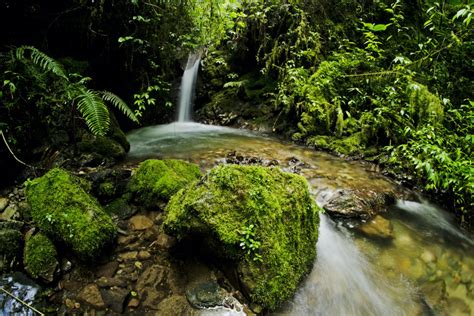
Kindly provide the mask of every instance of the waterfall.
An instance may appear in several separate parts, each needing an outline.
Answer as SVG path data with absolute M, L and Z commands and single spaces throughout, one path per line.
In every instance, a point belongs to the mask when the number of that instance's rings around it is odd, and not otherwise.
M 183 122 L 192 121 L 191 113 L 192 109 L 192 103 L 194 95 L 195 86 L 199 65 L 201 57 L 201 52 L 197 52 L 189 55 L 185 70 L 182 79 L 180 89 L 179 100 L 178 117 L 177 122 Z

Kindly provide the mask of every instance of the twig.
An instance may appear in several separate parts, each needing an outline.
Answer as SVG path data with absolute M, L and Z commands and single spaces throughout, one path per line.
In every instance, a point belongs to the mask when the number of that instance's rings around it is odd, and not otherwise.
M 14 295 L 6 290 L 2 287 L 0 290 L 4 292 L 4 293 L 8 295 L 20 303 L 24 306 L 35 312 L 39 315 L 43 316 L 46 314 L 44 314 L 24 301 Z M 1 130 L 0 132 L 2 132 Z
M 25 163 L 18 158 L 16 156 L 11 149 L 7 141 L 3 132 L 3 130 L 0 130 L 0 133 L 6 146 L 10 153 L 16 161 L 24 165 L 33 169 L 34 169 L 34 167 Z

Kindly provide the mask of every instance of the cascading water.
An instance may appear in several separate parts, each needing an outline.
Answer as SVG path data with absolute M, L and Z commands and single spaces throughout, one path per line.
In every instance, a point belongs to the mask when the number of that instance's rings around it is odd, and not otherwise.
M 192 105 L 194 94 L 195 86 L 199 65 L 201 58 L 201 52 L 197 52 L 189 55 L 185 71 L 184 72 L 181 83 L 179 99 L 178 115 L 177 122 L 187 122 L 192 121 Z
M 304 285 L 298 292 L 291 307 L 290 315 L 409 315 L 411 310 L 415 305 L 411 298 L 411 290 L 407 284 L 399 280 L 394 284 L 387 281 L 359 250 L 352 240 L 339 231 L 333 221 L 323 214 L 320 216 L 319 239 L 317 245 L 317 258 L 312 272 L 309 276 Z

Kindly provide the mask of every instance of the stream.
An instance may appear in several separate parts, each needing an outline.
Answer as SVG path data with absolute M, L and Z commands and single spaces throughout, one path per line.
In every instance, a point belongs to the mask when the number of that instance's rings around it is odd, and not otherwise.
M 382 240 L 362 234 L 357 228 L 361 224 L 376 225 L 372 222 L 332 219 L 326 214 L 321 215 L 320 233 L 317 245 L 317 258 L 312 272 L 303 283 L 292 301 L 274 314 L 281 315 L 472 315 L 474 311 L 474 284 L 473 280 L 474 264 L 473 239 L 460 231 L 449 214 L 427 201 L 417 202 L 400 200 L 383 216 L 392 229 L 390 240 Z M 245 160 L 273 162 L 288 171 L 298 172 L 308 180 L 312 194 L 318 203 L 326 196 L 342 189 L 401 190 L 397 184 L 377 172 L 372 164 L 356 161 L 347 161 L 336 157 L 264 135 L 244 130 L 187 122 L 170 124 L 147 127 L 132 131 L 128 136 L 131 146 L 128 163 L 133 164 L 149 158 L 166 159 L 170 158 L 186 160 L 197 164 L 205 171 L 220 163 Z

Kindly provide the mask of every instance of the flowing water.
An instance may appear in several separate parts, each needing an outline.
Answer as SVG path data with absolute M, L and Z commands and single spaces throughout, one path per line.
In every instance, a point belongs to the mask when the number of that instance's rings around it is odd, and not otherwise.
M 473 241 L 456 227 L 451 217 L 437 207 L 426 202 L 399 201 L 385 216 L 393 229 L 392 239 L 382 241 L 360 233 L 358 226 L 364 224 L 371 225 L 371 222 L 335 221 L 325 215 L 321 216 L 319 241 L 316 246 L 318 252 L 313 271 L 302 284 L 294 299 L 277 314 L 300 315 L 472 315 L 474 308 L 473 282 L 474 262 Z M 203 171 L 229 159 L 270 162 L 290 171 L 296 171 L 305 176 L 317 202 L 323 195 L 342 189 L 352 188 L 372 190 L 398 190 L 397 185 L 374 171 L 373 165 L 365 163 L 345 160 L 323 153 L 248 131 L 187 122 L 148 127 L 133 131 L 127 136 L 132 146 L 128 158 L 131 164 L 150 158 L 171 158 L 182 159 L 199 164 Z
M 191 115 L 192 111 L 192 103 L 195 89 L 194 89 L 197 77 L 199 65 L 201 57 L 201 53 L 199 52 L 194 54 L 189 55 L 187 63 L 182 79 L 179 97 L 178 117 L 177 117 L 179 122 L 191 121 L 192 119 Z

